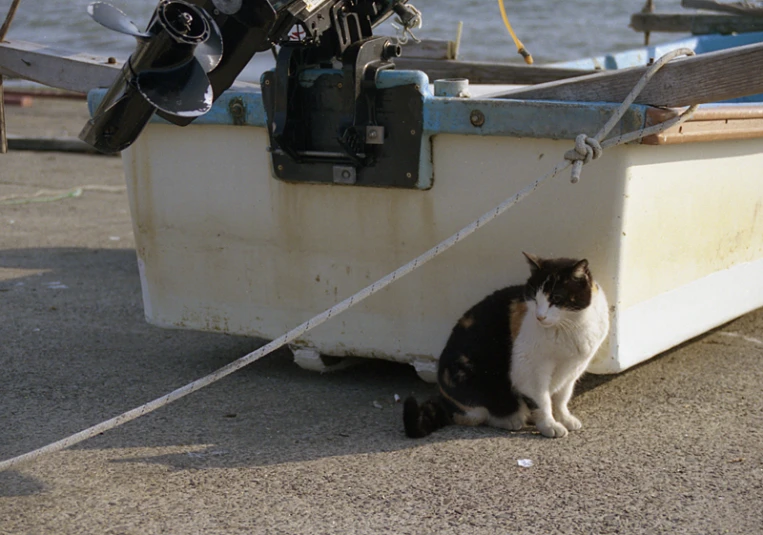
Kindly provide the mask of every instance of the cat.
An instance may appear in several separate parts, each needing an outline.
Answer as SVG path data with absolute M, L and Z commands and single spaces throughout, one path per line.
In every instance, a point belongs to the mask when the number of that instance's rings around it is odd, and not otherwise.
M 454 327 L 439 360 L 437 378 L 439 394 L 420 405 L 413 396 L 405 399 L 403 419 L 406 435 L 412 438 L 423 437 L 446 425 L 488 425 L 515 431 L 533 423 L 545 437 L 562 437 L 581 428 L 581 422 L 570 413 L 567 406 L 576 383 L 608 334 L 609 326 L 609 307 L 603 290 L 591 275 L 588 261 L 564 258 L 544 259 L 523 252 L 530 266 L 530 276 L 525 284 L 501 289 L 488 296 L 465 313 Z

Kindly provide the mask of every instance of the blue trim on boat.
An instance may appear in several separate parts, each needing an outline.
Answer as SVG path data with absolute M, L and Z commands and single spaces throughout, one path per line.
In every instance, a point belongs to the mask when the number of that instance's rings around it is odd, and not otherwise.
M 401 70 L 386 70 L 378 73 L 376 85 L 378 89 L 386 89 L 411 84 L 416 85 L 418 90 L 424 95 L 425 99 L 433 96 L 427 75 L 421 71 Z
M 239 99 L 245 108 L 244 124 L 250 126 L 265 127 L 267 120 L 261 93 L 258 88 L 238 88 L 224 92 L 214 104 L 210 111 L 194 120 L 193 125 L 228 125 L 232 126 L 239 123 L 230 112 L 230 103 L 235 99 Z M 87 99 L 89 111 L 92 116 L 107 92 L 106 88 L 100 88 L 89 91 Z M 151 123 L 168 124 L 173 124 L 155 114 L 151 119 Z
M 232 125 L 237 124 L 230 110 L 231 103 L 234 99 L 238 99 L 244 106 L 245 112 L 243 124 L 252 126 L 265 127 L 267 123 L 267 118 L 262 97 L 262 92 L 258 89 L 247 89 L 245 90 L 226 91 L 220 96 L 208 113 L 196 119 L 193 124 L 208 125 Z
M 442 134 L 452 134 L 559 139 L 573 139 L 582 132 L 592 135 L 601 127 L 616 109 L 619 105 L 608 103 L 575 103 L 556 101 L 529 101 L 502 99 L 467 99 L 432 97 L 425 100 L 424 113 L 425 130 L 429 135 Z M 639 128 L 644 124 L 646 106 L 632 106 L 630 112 L 624 117 L 620 126 L 613 131 L 613 135 Z M 475 110 L 481 112 L 485 118 L 483 126 L 474 126 L 471 122 L 470 117 Z
M 580 131 L 592 133 L 604 123 L 617 105 L 609 103 L 585 103 L 499 99 L 467 99 L 433 96 L 426 75 L 418 71 L 385 71 L 379 73 L 378 86 L 384 88 L 413 84 L 417 86 L 424 102 L 424 128 L 427 135 L 444 134 L 458 134 L 561 139 L 573 139 Z M 256 88 L 228 90 L 221 95 L 208 113 L 195 119 L 192 125 L 229 125 L 242 124 L 230 113 L 230 105 L 234 99 L 243 104 L 245 111 L 244 126 L 265 127 L 267 120 L 261 91 Z M 642 126 L 645 115 L 645 106 L 633 106 L 630 114 L 623 121 L 628 129 Z M 105 95 L 106 89 L 95 89 L 88 94 L 88 103 L 91 116 Z M 485 115 L 485 123 L 478 128 L 471 124 L 470 117 L 473 110 L 480 110 Z M 171 124 L 155 114 L 151 121 L 156 123 Z

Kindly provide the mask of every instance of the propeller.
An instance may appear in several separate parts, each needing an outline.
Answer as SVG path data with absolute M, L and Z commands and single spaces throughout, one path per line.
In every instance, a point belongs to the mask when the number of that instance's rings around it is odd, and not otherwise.
M 121 10 L 105 2 L 95 2 L 89 5 L 88 12 L 94 20 L 107 28 L 136 38 L 139 44 L 138 49 L 129 60 L 132 71 L 136 74 L 135 83 L 142 96 L 156 108 L 167 114 L 182 117 L 195 117 L 206 113 L 212 107 L 213 95 L 211 84 L 206 74 L 215 69 L 222 59 L 223 41 L 216 23 L 204 10 L 183 0 L 161 0 L 145 32 L 139 31 L 137 27 Z M 154 40 L 158 41 L 170 47 L 151 46 Z
M 159 0 L 145 31 L 141 31 L 121 10 L 101 0 L 89 4 L 88 12 L 93 19 L 108 29 L 134 37 L 137 41 L 136 49 L 124 65 L 79 137 L 100 151 L 110 153 L 118 152 L 132 145 L 154 113 L 177 125 L 184 126 L 211 109 L 214 100 L 231 85 L 255 53 L 270 49 L 274 41 L 271 35 L 278 15 L 269 0 Z M 284 7 L 304 0 L 285 0 Z
M 80 138 L 101 151 L 108 153 L 119 152 L 133 143 L 153 114 L 158 111 L 167 120 L 183 125 L 210 110 L 214 101 L 214 91 L 209 75 L 221 62 L 223 55 L 223 39 L 217 23 L 205 10 L 185 0 L 160 0 L 145 31 L 141 31 L 122 11 L 104 1 L 89 4 L 88 12 L 93 19 L 108 29 L 136 38 L 137 46 L 94 114 L 80 133 Z

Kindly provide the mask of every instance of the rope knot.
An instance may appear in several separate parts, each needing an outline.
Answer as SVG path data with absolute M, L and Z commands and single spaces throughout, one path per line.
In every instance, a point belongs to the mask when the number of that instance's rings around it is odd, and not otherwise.
M 594 137 L 590 137 L 585 134 L 579 134 L 575 140 L 575 148 L 564 154 L 565 159 L 573 163 L 571 178 L 571 183 L 576 183 L 579 181 L 583 165 L 588 163 L 593 160 L 598 159 L 603 153 L 602 147 L 598 140 Z

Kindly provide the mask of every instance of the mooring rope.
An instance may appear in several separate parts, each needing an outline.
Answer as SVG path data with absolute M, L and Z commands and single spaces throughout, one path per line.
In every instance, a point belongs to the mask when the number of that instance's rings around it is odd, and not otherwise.
M 210 374 L 159 398 L 73 435 L 28 453 L 0 462 L 0 471 L 7 470 L 44 455 L 62 450 L 156 410 L 217 381 L 250 364 L 300 337 L 309 331 L 379 291 L 438 256 L 533 193 L 543 183 L 573 165 L 573 183 L 579 179 L 579 167 L 601 155 L 601 149 L 633 141 L 646 136 L 657 134 L 688 119 L 696 109 L 697 105 L 690 106 L 681 114 L 662 123 L 602 141 L 603 137 L 616 125 L 651 77 L 666 63 L 678 56 L 695 54 L 690 49 L 678 49 L 667 54 L 651 66 L 615 113 L 592 139 L 582 134 L 578 138 L 575 149 L 565 154 L 565 159 L 556 164 L 552 170 L 536 180 L 467 226 L 395 271 L 267 344 Z

